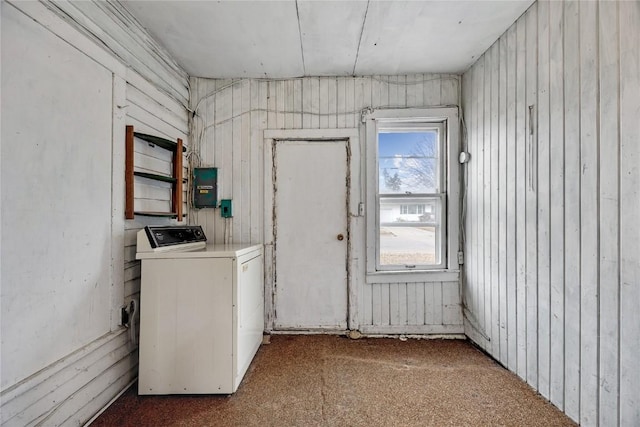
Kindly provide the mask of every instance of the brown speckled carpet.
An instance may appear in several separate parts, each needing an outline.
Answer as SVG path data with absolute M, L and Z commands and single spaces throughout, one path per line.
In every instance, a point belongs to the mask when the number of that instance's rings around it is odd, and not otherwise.
M 270 343 L 261 347 L 237 392 L 231 396 L 137 396 L 136 385 L 127 391 L 93 423 L 91 427 L 106 426 L 417 426 L 571 426 L 576 425 L 512 373 L 507 371 L 467 342 L 455 340 L 407 340 L 372 338 L 355 340 L 329 335 L 295 336 L 274 335 Z

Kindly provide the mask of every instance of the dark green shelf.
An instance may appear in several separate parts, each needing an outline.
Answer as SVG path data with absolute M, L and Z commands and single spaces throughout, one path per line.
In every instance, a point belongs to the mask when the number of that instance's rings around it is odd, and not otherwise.
M 175 178 L 167 176 L 150 173 L 144 172 L 134 171 L 134 175 L 137 176 L 154 180 L 166 182 L 170 183 L 174 183 L 177 181 Z
M 177 218 L 177 214 L 174 212 L 164 212 L 142 211 L 134 211 L 135 216 L 136 215 L 154 217 L 156 217 Z M 185 217 L 188 215 L 184 214 L 181 216 Z
M 177 146 L 177 142 L 158 137 L 151 135 L 135 132 L 134 133 L 135 137 L 146 141 L 165 149 L 175 152 Z M 186 153 L 186 147 L 183 146 L 182 151 Z

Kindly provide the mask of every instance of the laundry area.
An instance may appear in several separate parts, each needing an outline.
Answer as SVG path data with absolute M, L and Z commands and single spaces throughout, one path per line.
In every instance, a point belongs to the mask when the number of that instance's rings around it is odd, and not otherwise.
M 200 1 L 7 1 L 1 1 L 0 278 L 0 426 L 264 426 L 358 426 L 529 425 L 640 426 L 640 194 L 640 6 L 634 1 L 513 0 L 501 1 L 364 0 Z

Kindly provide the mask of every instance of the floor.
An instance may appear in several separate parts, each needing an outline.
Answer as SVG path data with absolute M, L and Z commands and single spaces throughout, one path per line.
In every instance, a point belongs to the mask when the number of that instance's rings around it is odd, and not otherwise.
M 419 426 L 477 426 L 498 425 L 521 426 L 571 426 L 575 424 L 523 382 L 466 341 L 458 340 L 406 340 L 379 338 L 352 340 L 343 337 L 323 335 L 301 336 L 273 335 L 270 343 L 261 347 L 237 392 L 230 396 L 138 396 L 135 385 L 118 399 L 91 426 L 107 426 Z

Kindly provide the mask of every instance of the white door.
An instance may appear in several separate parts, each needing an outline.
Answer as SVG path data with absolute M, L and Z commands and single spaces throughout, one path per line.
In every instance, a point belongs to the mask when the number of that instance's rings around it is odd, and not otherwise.
M 275 175 L 274 200 L 275 273 L 274 277 L 275 329 L 347 329 L 347 239 L 347 184 L 347 141 L 276 141 L 274 148 Z

